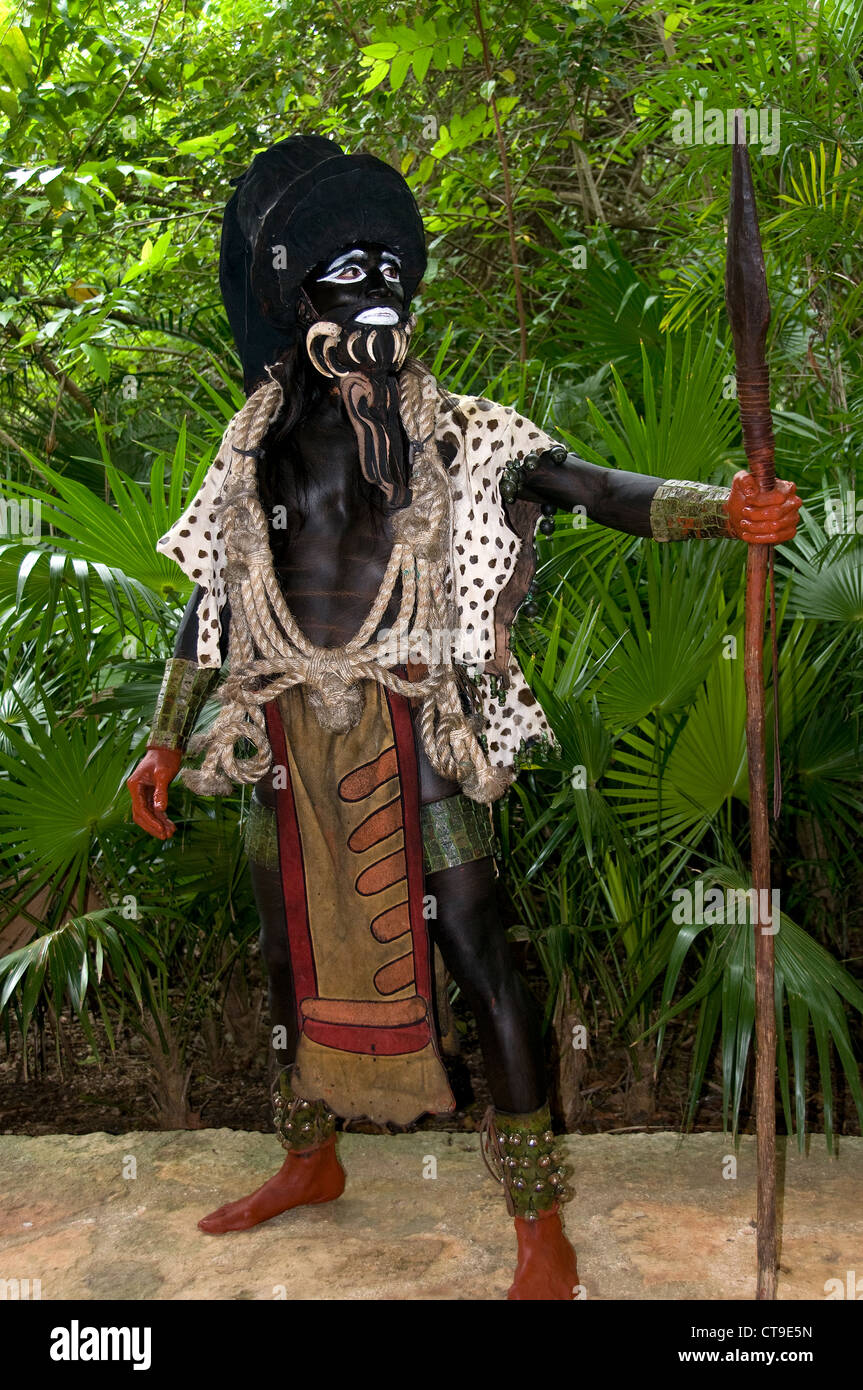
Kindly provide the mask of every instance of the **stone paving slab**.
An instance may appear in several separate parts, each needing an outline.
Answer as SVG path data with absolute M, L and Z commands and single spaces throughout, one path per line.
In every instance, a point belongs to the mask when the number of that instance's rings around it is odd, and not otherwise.
M 332 1205 L 293 1211 L 250 1231 L 214 1238 L 196 1230 L 199 1216 L 255 1188 L 279 1167 L 283 1154 L 271 1135 L 223 1130 L 40 1137 L 0 1136 L 0 1280 L 40 1280 L 42 1299 L 215 1300 L 503 1300 L 512 1277 L 516 1241 L 499 1189 L 484 1170 L 475 1135 L 432 1132 L 393 1136 L 340 1135 L 338 1151 L 349 1176 L 345 1195 Z M 566 1228 L 578 1251 L 580 1275 L 589 1300 L 749 1299 L 755 1295 L 755 1147 L 748 1136 L 739 1145 L 735 1178 L 730 1143 L 722 1135 L 657 1134 L 570 1136 L 561 1142 L 573 1167 L 576 1197 L 567 1207 Z M 863 1273 L 863 1139 L 838 1140 L 838 1158 L 828 1157 L 823 1137 L 815 1136 L 807 1158 L 789 1146 L 783 1160 L 779 1299 L 824 1299 L 826 1281 Z

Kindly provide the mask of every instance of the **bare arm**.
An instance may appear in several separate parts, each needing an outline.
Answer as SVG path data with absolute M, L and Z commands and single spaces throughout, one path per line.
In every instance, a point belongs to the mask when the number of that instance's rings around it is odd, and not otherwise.
M 761 492 L 752 476 L 743 469 L 733 477 L 731 489 L 687 480 L 672 480 L 594 465 L 559 447 L 538 456 L 528 456 L 515 467 L 516 496 L 568 510 L 583 508 L 588 518 L 628 534 L 649 537 L 661 541 L 725 537 L 760 544 L 778 544 L 794 538 L 800 502 L 793 483 L 779 479 L 773 490 Z
M 177 632 L 173 653 L 174 658 L 181 658 L 197 663 L 198 610 L 204 592 L 200 585 L 196 585 L 186 607 Z M 219 646 L 221 661 L 223 665 L 227 658 L 230 623 L 230 610 L 227 599 L 221 611 L 221 630 Z
M 523 472 L 523 481 L 516 495 L 527 500 L 551 503 L 563 510 L 583 508 L 588 518 L 601 524 L 634 535 L 651 537 L 651 504 L 655 494 L 664 480 L 657 477 L 594 465 L 569 452 L 560 464 L 554 461 L 555 455 L 551 452 L 540 455 L 535 469 Z

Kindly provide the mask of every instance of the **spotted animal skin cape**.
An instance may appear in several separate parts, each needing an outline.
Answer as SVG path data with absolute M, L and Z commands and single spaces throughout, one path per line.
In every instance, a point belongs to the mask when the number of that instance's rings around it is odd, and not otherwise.
M 438 386 L 435 438 L 450 481 L 453 506 L 452 546 L 445 586 L 456 615 L 456 627 L 451 637 L 454 663 L 463 667 L 478 691 L 490 763 L 511 770 L 524 744 L 540 737 L 554 745 L 554 736 L 508 645 L 512 622 L 532 580 L 534 563 L 533 536 L 540 511 L 539 504 L 521 501 L 505 506 L 499 490 L 507 462 L 523 460 L 528 453 L 541 454 L 560 443 L 515 409 L 480 397 L 450 394 Z M 158 542 L 156 549 L 178 563 L 185 574 L 205 590 L 199 608 L 197 660 L 200 667 L 220 667 L 221 611 L 225 602 L 225 549 L 215 510 L 230 474 L 230 426 L 217 456 L 197 494 L 176 523 Z M 404 655 L 394 654 L 394 666 Z
M 499 489 L 507 462 L 522 461 L 528 453 L 542 454 L 560 443 L 514 409 L 480 397 L 444 396 L 437 417 L 436 437 L 451 481 L 453 502 L 453 538 L 450 567 L 446 588 L 459 616 L 459 638 L 455 645 L 454 660 L 477 673 L 489 759 L 494 766 L 510 769 L 525 742 L 542 737 L 555 744 L 554 735 L 537 700 L 529 688 L 509 644 L 511 624 L 532 580 L 535 562 L 533 537 L 540 512 L 539 504 L 516 502 L 506 509 Z M 492 680 L 502 681 L 506 688 L 502 704 L 492 692 Z

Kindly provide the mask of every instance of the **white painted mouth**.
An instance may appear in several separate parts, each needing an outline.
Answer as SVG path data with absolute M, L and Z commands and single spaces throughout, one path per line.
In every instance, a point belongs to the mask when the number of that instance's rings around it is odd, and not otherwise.
M 379 307 L 365 310 L 355 316 L 354 322 L 360 324 L 385 325 L 393 325 L 399 322 L 399 315 L 394 309 L 387 307 Z

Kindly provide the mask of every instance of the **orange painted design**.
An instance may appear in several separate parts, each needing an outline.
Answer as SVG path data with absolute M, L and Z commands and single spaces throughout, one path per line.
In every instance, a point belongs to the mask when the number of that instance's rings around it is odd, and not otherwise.
M 375 988 L 383 995 L 393 994 L 411 985 L 414 981 L 414 972 L 413 953 L 412 951 L 378 970 L 374 977 Z
M 389 837 L 403 827 L 401 800 L 396 798 L 366 818 L 350 835 L 347 846 L 354 852 L 360 854 Z
M 341 799 L 349 802 L 360 801 L 371 795 L 378 787 L 397 775 L 398 768 L 396 748 L 392 745 L 374 760 L 357 768 L 342 778 L 338 788 Z
M 377 1028 L 402 1026 L 419 1022 L 427 1017 L 426 1003 L 420 996 L 401 1001 L 360 1001 L 336 999 L 311 998 L 303 1001 L 300 1007 L 303 1019 L 332 1024 L 358 1025 Z
M 399 904 L 382 913 L 371 922 L 370 929 L 376 940 L 383 943 L 387 943 L 396 939 L 410 931 L 410 925 L 408 901 Z
M 400 850 L 382 859 L 362 872 L 356 880 L 356 891 L 363 896 L 372 896 L 406 878 L 406 865 L 404 852 Z

